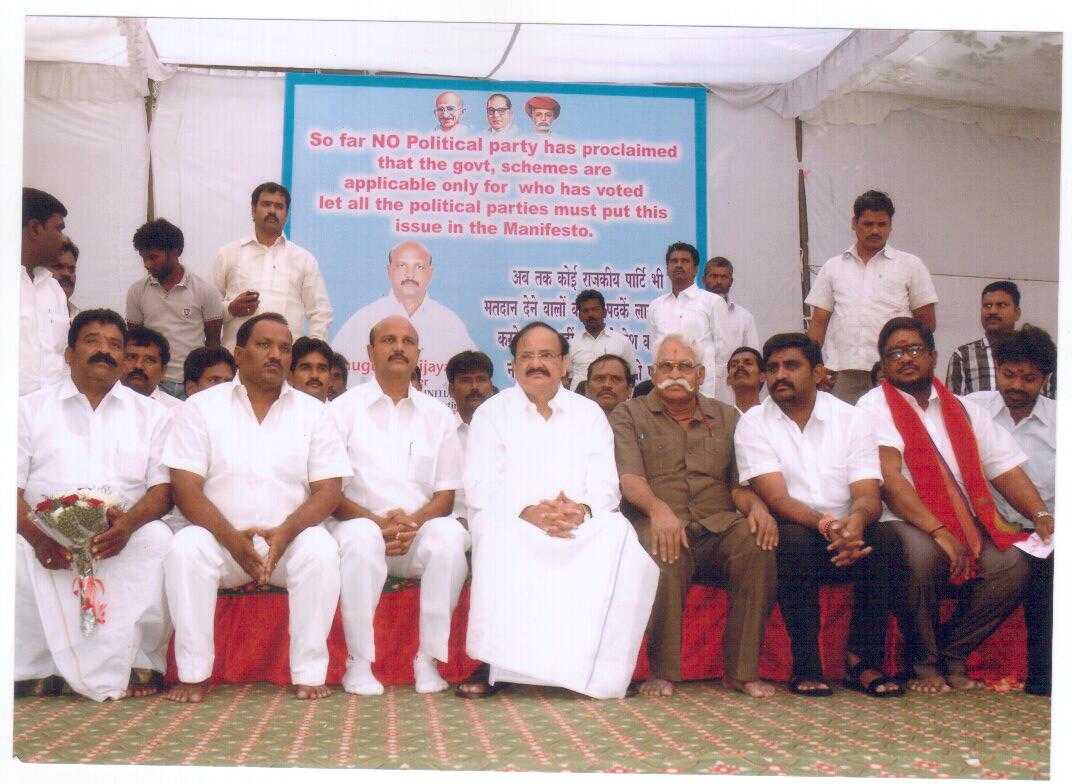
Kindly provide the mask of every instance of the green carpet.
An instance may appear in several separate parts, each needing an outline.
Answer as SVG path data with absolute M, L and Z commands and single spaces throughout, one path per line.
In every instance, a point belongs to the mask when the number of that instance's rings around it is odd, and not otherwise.
M 832 699 L 795 698 L 781 689 L 773 699 L 755 700 L 707 682 L 684 684 L 673 697 L 595 701 L 560 690 L 514 686 L 489 700 L 457 700 L 451 692 L 418 696 L 411 687 L 390 687 L 382 698 L 357 697 L 337 691 L 324 701 L 298 702 L 288 690 L 265 684 L 215 687 L 201 705 L 179 705 L 157 697 L 98 704 L 78 697 L 20 698 L 14 706 L 14 754 L 26 763 L 123 763 L 475 770 L 595 771 L 1041 779 L 1049 777 L 1050 699 L 983 689 L 930 697 L 912 694 L 902 699 L 878 700 L 840 688 Z

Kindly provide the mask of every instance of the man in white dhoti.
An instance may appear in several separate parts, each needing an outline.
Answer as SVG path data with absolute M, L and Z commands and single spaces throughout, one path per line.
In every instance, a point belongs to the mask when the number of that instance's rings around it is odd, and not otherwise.
M 214 664 L 214 612 L 218 587 L 234 587 L 253 581 L 287 588 L 289 595 L 290 670 L 299 700 L 326 697 L 327 637 L 338 604 L 340 585 L 338 545 L 321 523 L 340 502 L 342 478 L 352 474 L 342 443 L 325 418 L 325 404 L 285 383 L 293 336 L 285 319 L 275 312 L 250 317 L 237 331 L 235 355 L 239 377 L 195 394 L 176 410 L 163 461 L 172 471 L 176 503 L 190 524 L 175 534 L 165 561 L 165 588 L 176 631 L 175 656 L 180 681 L 167 696 L 178 703 L 203 701 Z
M 410 376 L 420 354 L 417 332 L 405 317 L 391 316 L 374 325 L 367 352 L 375 373 L 370 381 L 343 394 L 328 407 L 328 417 L 347 450 L 354 475 L 345 482 L 342 500 L 328 526 L 340 546 L 342 585 L 341 607 L 349 655 L 343 685 L 347 692 L 368 695 L 383 694 L 383 687 L 370 670 L 375 657 L 373 619 L 387 575 L 420 579 L 420 645 L 413 665 L 417 692 L 440 692 L 448 687 L 437 671 L 436 661 L 447 661 L 451 619 L 467 574 L 465 528 L 451 515 L 455 489 L 461 486 L 462 453 L 451 411 L 443 404 L 410 386 Z
M 552 327 L 536 321 L 520 330 L 510 344 L 517 385 L 485 401 L 472 417 L 464 479 L 474 543 L 473 578 L 467 644 L 469 656 L 490 663 L 490 684 L 502 681 L 564 687 L 597 698 L 625 697 L 658 584 L 658 568 L 640 545 L 632 527 L 618 511 L 620 499 L 612 430 L 597 403 L 561 388 L 568 363 L 568 343 Z
M 169 475 L 161 460 L 169 418 L 163 406 L 118 383 L 126 336 L 125 321 L 114 311 L 98 309 L 81 311 L 71 325 L 65 357 L 71 376 L 19 399 L 18 506 L 16 557 L 15 672 L 16 694 L 50 692 L 44 685 L 58 675 L 77 693 L 98 701 L 155 693 L 162 680 L 170 628 L 164 605 L 162 564 L 172 532 L 160 519 L 171 506 Z M 43 499 L 79 488 L 100 488 L 106 486 L 120 499 L 126 511 L 109 514 L 111 527 L 93 540 L 94 572 L 104 587 L 105 615 L 89 636 L 81 635 L 79 598 L 73 590 L 72 553 L 42 532 L 26 516 Z

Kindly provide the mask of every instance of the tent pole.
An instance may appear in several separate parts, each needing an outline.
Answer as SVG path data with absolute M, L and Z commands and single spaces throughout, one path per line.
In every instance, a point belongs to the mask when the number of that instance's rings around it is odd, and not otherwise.
M 147 134 L 150 134 L 156 106 L 160 83 L 148 78 L 148 93 L 145 99 Z M 150 155 L 148 156 L 147 201 L 146 221 L 153 221 L 155 212 L 153 164 L 150 144 Z
M 802 148 L 803 144 L 801 119 L 797 116 L 795 123 L 796 156 L 798 164 L 798 210 L 799 244 L 801 263 L 802 320 L 805 331 L 808 327 L 810 319 L 810 309 L 804 302 L 810 291 L 809 246 L 809 240 L 805 183 L 804 172 L 802 165 Z

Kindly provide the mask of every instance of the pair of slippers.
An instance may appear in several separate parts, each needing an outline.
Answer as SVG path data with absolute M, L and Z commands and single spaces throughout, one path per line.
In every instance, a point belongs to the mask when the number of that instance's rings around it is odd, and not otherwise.
M 855 665 L 846 669 L 847 678 L 842 683 L 847 687 L 879 699 L 902 697 L 905 693 L 904 687 L 899 680 L 887 675 L 876 678 L 865 686 L 859 677 L 868 669 L 861 661 Z M 802 689 L 801 684 L 808 681 L 815 681 L 822 683 L 821 679 L 800 678 L 794 677 L 787 684 L 788 690 L 793 694 L 806 697 L 829 697 L 833 695 L 833 690 L 823 682 L 821 688 Z M 898 688 L 879 691 L 880 687 L 892 684 Z

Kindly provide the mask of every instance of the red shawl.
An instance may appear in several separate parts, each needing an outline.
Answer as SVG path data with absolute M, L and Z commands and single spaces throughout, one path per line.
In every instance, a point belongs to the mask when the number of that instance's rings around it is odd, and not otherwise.
M 894 423 L 905 444 L 903 456 L 920 499 L 941 522 L 972 553 L 968 579 L 976 575 L 980 544 L 977 533 L 963 531 L 943 471 L 942 460 L 920 417 L 887 379 L 882 386 Z M 969 509 L 983 526 L 996 546 L 1001 550 L 1028 537 L 1020 527 L 1003 519 L 996 507 L 983 470 L 976 439 L 968 416 L 962 403 L 935 377 L 932 382 L 937 393 L 940 408 L 967 496 L 964 500 Z M 960 491 L 953 480 L 953 489 Z

